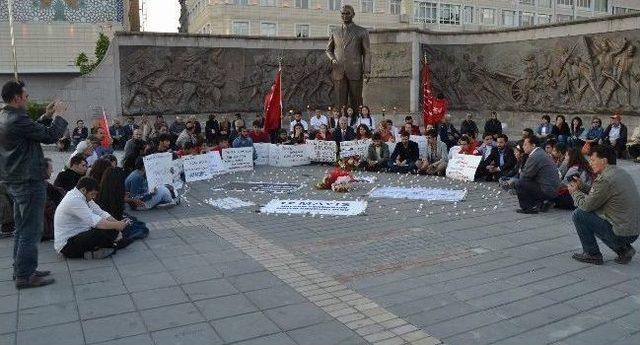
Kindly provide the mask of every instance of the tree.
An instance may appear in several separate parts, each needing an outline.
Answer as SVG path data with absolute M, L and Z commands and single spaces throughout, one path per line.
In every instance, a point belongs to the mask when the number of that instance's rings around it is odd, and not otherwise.
M 95 53 L 96 61 L 92 63 L 84 52 L 81 52 L 76 59 L 76 64 L 80 69 L 81 75 L 85 75 L 93 71 L 99 64 L 103 59 L 108 49 L 110 42 L 107 36 L 100 32 L 96 45 L 94 53 Z

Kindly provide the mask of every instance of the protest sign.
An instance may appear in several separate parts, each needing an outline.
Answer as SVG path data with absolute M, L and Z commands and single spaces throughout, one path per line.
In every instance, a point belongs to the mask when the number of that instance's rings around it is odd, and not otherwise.
M 449 178 L 467 181 L 474 181 L 476 171 L 482 159 L 482 156 L 478 156 L 462 154 L 456 154 L 449 160 L 448 165 L 446 171 L 446 176 Z
M 343 158 L 356 156 L 363 157 L 367 155 L 368 148 L 372 141 L 371 139 L 363 139 L 361 140 L 344 141 L 340 143 L 340 157 Z
M 171 169 L 173 165 L 172 160 L 172 152 L 163 152 L 165 153 L 160 153 L 144 156 L 143 160 L 148 184 L 148 189 L 152 192 L 156 187 L 168 184 L 172 184 L 173 180 L 171 172 Z
M 224 174 L 229 172 L 227 166 L 222 159 L 221 155 L 219 152 L 215 151 L 211 151 L 205 154 L 209 156 L 209 159 L 211 174 L 215 176 L 215 175 L 219 175 Z
M 171 178 L 170 184 L 177 190 L 183 188 L 184 184 L 184 176 L 183 159 L 179 158 L 172 161 L 170 166 L 169 171 Z
M 244 147 L 242 148 L 230 148 L 222 149 L 222 160 L 225 164 L 229 172 L 249 171 L 253 170 L 253 147 Z
M 256 154 L 255 166 L 256 165 L 268 165 L 269 163 L 269 156 L 270 146 L 273 144 L 267 143 L 254 143 L 254 147 Z
M 433 188 L 416 188 L 394 187 L 377 187 L 369 193 L 369 197 L 378 198 L 405 199 L 418 200 L 441 201 L 446 201 L 455 202 L 463 200 L 466 194 L 466 190 L 456 190 Z
M 294 214 L 309 214 L 351 216 L 360 214 L 364 212 L 367 206 L 367 201 L 349 201 L 305 200 L 285 200 L 273 199 L 268 204 L 261 208 L 260 212 L 267 213 Z
M 302 188 L 302 184 L 286 183 L 255 182 L 231 182 L 221 187 L 228 190 L 247 191 L 277 194 L 294 192 Z
M 335 162 L 336 160 L 337 145 L 335 141 L 331 140 L 327 141 L 321 140 L 308 140 L 305 144 L 309 146 L 309 152 L 311 161 L 316 162 Z
M 306 145 L 271 145 L 269 153 L 269 165 L 279 167 L 289 167 L 307 165 L 311 163 L 308 150 L 308 146 Z
M 204 204 L 205 203 L 217 208 L 228 210 L 255 205 L 253 202 L 246 202 L 237 198 L 229 197 L 225 197 L 227 198 L 223 198 L 215 199 L 211 198 L 204 200 Z
M 183 162 L 185 181 L 188 182 L 210 179 L 214 176 L 227 172 L 226 166 L 222 160 L 218 152 L 208 152 L 207 154 L 195 155 L 190 155 L 183 157 Z

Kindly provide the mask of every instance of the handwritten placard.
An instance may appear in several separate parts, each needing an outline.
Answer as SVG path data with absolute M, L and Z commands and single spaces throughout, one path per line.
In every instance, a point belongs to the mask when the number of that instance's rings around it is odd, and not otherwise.
M 188 155 L 183 158 L 183 163 L 185 179 L 186 182 L 191 182 L 210 179 L 214 176 L 212 167 L 213 165 L 211 161 L 215 155 L 209 154 L 202 154 L 200 155 Z
M 335 162 L 336 158 L 337 149 L 337 145 L 335 141 L 313 140 L 308 140 L 305 145 L 308 145 L 309 153 L 311 161 L 316 162 Z
M 254 143 L 254 147 L 256 154 L 255 166 L 256 165 L 268 165 L 269 163 L 269 158 L 270 146 L 273 144 L 267 143 Z
M 147 178 L 148 188 L 151 191 L 157 187 L 167 184 L 173 184 L 171 171 L 172 165 L 172 152 L 163 152 L 165 153 L 160 153 L 144 156 L 143 161 Z
M 474 181 L 476 171 L 481 161 L 482 156 L 478 156 L 462 154 L 456 154 L 449 160 L 448 165 L 446 171 L 446 176 L 449 178 L 467 181 Z
M 349 157 L 357 156 L 362 157 L 366 156 L 368 148 L 372 141 L 371 139 L 364 139 L 360 140 L 344 141 L 340 143 L 340 157 L 344 158 Z
M 269 165 L 279 167 L 289 167 L 307 165 L 311 163 L 308 147 L 305 143 L 305 145 L 271 145 L 269 156 Z
M 253 170 L 253 147 L 244 147 L 242 148 L 228 148 L 222 150 L 222 159 L 226 166 L 229 172 L 248 171 Z

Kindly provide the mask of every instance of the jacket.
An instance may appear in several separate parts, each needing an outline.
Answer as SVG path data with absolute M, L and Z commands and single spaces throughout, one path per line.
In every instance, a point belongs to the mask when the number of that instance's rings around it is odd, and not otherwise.
M 57 115 L 49 127 L 32 121 L 27 115 L 25 110 L 14 108 L 6 105 L 0 112 L 0 182 L 11 184 L 18 184 L 33 181 L 43 181 L 46 177 L 46 165 L 43 152 L 40 143 L 51 144 L 55 143 L 63 136 L 67 129 L 68 121 Z
M 484 126 L 484 133 L 487 134 L 495 135 L 502 134 L 502 125 L 500 121 L 492 118 L 492 119 L 487 120 Z
M 339 143 L 343 141 L 348 141 L 355 140 L 356 138 L 356 134 L 353 128 L 352 127 L 348 127 L 347 126 L 346 131 L 344 138 L 342 134 L 342 130 L 339 126 L 338 128 L 336 128 L 333 134 L 333 137 L 336 142 Z
M 542 148 L 538 147 L 529 156 L 520 174 L 520 178 L 536 182 L 544 194 L 551 197 L 555 196 L 560 184 L 560 178 L 558 172 L 557 166 L 552 159 Z
M 638 212 L 638 205 L 640 205 L 640 195 L 631 176 L 624 170 L 614 165 L 609 165 L 596 177 L 588 193 L 583 190 L 577 190 L 571 194 L 577 207 L 587 212 L 594 212 L 611 223 L 613 232 L 619 236 L 635 236 L 640 235 L 640 212 Z
M 385 163 L 389 160 L 390 154 L 388 145 L 387 144 L 383 142 L 380 146 L 380 158 L 379 163 Z M 374 144 L 370 144 L 368 148 L 368 151 L 366 159 L 368 161 L 376 161 L 376 147 Z
M 394 162 L 398 159 L 401 161 L 414 162 L 418 160 L 419 156 L 419 151 L 418 144 L 409 140 L 407 148 L 401 142 L 396 145 L 393 153 L 390 158 L 391 161 Z
M 496 147 L 494 147 L 488 157 L 481 164 L 485 167 L 493 163 L 494 166 L 499 167 L 501 172 L 504 173 L 512 170 L 517 164 L 517 160 L 513 151 L 510 147 L 506 146 L 503 150 L 504 153 L 503 158 L 503 165 L 500 165 L 500 150 Z
M 618 146 L 618 144 L 623 147 L 625 146 L 627 142 L 627 138 L 628 134 L 626 125 L 625 125 L 621 123 L 620 126 L 620 134 L 619 138 L 616 143 Z M 612 128 L 612 127 L 611 123 L 605 130 L 602 137 L 603 142 L 610 144 L 609 135 Z
M 427 142 L 425 154 L 425 158 L 430 164 L 442 160 L 447 163 L 449 159 L 448 150 L 446 144 L 440 140 L 437 140 L 436 147 L 436 152 L 432 152 L 431 145 Z M 436 157 L 440 157 L 439 159 Z
M 361 80 L 363 73 L 367 74 L 371 74 L 371 61 L 372 57 L 370 47 L 369 35 L 366 29 L 353 23 L 346 24 L 346 28 L 340 27 L 331 31 L 327 48 L 326 53 L 330 60 L 336 60 L 336 64 L 331 64 L 332 68 L 331 75 L 333 80 L 340 80 L 344 79 L 353 80 Z

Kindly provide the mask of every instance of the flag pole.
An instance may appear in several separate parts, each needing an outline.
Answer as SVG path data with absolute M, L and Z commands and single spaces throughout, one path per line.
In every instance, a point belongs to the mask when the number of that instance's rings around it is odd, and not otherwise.
M 13 20 L 13 0 L 7 0 L 8 11 L 9 21 L 10 36 L 12 51 L 13 62 L 14 72 L 14 78 L 17 82 L 18 80 L 18 76 L 17 57 L 15 43 L 14 31 Z

